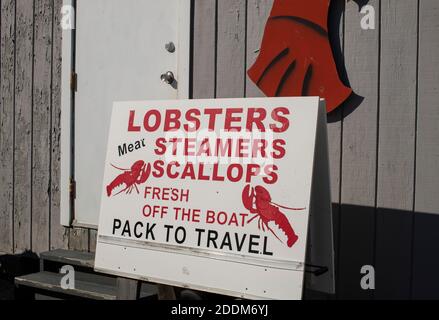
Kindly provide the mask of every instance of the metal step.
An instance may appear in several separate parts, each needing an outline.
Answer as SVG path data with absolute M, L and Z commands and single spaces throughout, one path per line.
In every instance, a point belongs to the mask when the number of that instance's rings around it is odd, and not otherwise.
M 118 292 L 118 284 L 117 277 L 110 275 L 102 274 L 94 272 L 94 253 L 79 252 L 59 249 L 40 254 L 40 272 L 24 276 L 15 277 L 15 283 L 23 294 L 36 294 L 34 298 L 41 298 L 53 296 L 70 297 L 98 300 L 116 300 Z M 75 270 L 75 289 L 71 290 L 64 290 L 61 286 L 61 280 L 65 274 L 59 274 L 60 266 L 71 265 Z M 154 299 L 158 294 L 157 286 L 149 283 L 141 283 L 139 299 Z
M 16 286 L 37 289 L 47 293 L 39 296 L 42 297 L 50 297 L 50 293 L 54 293 L 87 299 L 98 300 L 116 300 L 117 296 L 117 279 L 112 277 L 87 273 L 75 272 L 75 289 L 66 290 L 61 287 L 61 280 L 64 275 L 51 272 L 44 271 L 42 272 L 15 278 L 15 282 Z M 142 283 L 140 293 L 140 299 L 151 299 L 157 296 L 158 290 L 156 285 L 146 283 Z
M 50 297 L 50 292 L 54 293 L 86 299 L 99 300 L 116 300 L 117 296 L 117 278 L 109 276 L 79 272 L 75 272 L 75 289 L 67 290 L 61 288 L 61 280 L 64 275 L 53 272 L 42 271 L 42 272 L 32 274 L 25 276 L 15 278 L 15 285 L 19 287 L 26 287 L 40 290 L 48 293 L 39 296 L 42 297 Z M 156 285 L 148 283 L 141 283 L 139 299 L 153 299 L 157 297 L 158 293 L 158 289 Z M 39 298 L 39 300 L 47 300 L 43 298 Z
M 94 269 L 94 261 L 95 257 L 94 253 L 91 253 L 74 251 L 58 249 L 53 251 L 45 252 L 40 254 L 40 259 L 43 261 L 49 261 L 67 265 L 89 268 Z
M 116 300 L 116 279 L 97 275 L 78 272 L 75 272 L 75 289 L 64 290 L 61 286 L 61 280 L 64 275 L 50 272 L 43 271 L 41 272 L 25 276 L 15 278 L 15 284 L 18 286 L 22 286 L 66 295 L 88 299 L 99 300 Z

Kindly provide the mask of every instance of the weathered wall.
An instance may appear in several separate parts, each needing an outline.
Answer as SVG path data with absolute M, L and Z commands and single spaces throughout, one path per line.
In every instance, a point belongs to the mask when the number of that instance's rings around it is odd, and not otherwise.
M 439 268 L 439 260 L 435 254 L 439 249 L 438 234 L 432 230 L 439 228 L 439 198 L 436 196 L 439 185 L 439 71 L 438 63 L 439 49 L 439 2 L 434 0 L 365 0 L 353 2 L 333 1 L 330 22 L 334 48 L 341 76 L 365 100 L 351 99 L 340 110 L 329 116 L 331 172 L 336 238 L 338 297 L 343 298 L 385 298 L 439 297 L 439 277 L 429 270 Z M 259 91 L 246 77 L 245 72 L 255 60 L 272 0 L 204 0 L 195 2 L 194 98 L 261 96 Z M 377 281 L 375 291 L 361 291 L 360 286 L 360 270 L 363 265 L 376 265 Z M 376 9 L 376 30 L 361 30 L 359 6 L 368 3 Z
M 60 15 L 62 0 L 1 0 L 0 50 L 0 119 L 1 123 L 0 132 L 0 252 L 17 253 L 30 250 L 37 253 L 56 248 L 67 248 L 83 250 L 94 249 L 95 231 L 78 229 L 66 229 L 60 226 L 60 185 L 60 104 L 61 66 L 61 42 Z
M 334 49 L 341 76 L 363 99 L 354 98 L 329 117 L 329 126 L 332 190 L 334 206 L 337 264 L 337 294 L 339 298 L 439 298 L 439 276 L 436 271 L 439 267 L 439 198 L 437 194 L 439 183 L 439 3 L 435 0 L 358 0 L 345 5 L 343 0 L 333 0 L 331 26 Z M 85 229 L 63 229 L 59 223 L 59 149 L 61 33 L 59 27 L 61 0 L 1 0 L 0 43 L 0 252 L 16 253 L 29 250 L 39 252 L 54 248 L 66 248 L 94 251 L 97 232 Z M 194 47 L 193 98 L 248 97 L 260 96 L 258 89 L 248 80 L 245 73 L 256 57 L 266 19 L 273 0 L 194 0 Z M 376 8 L 377 30 L 361 30 L 358 4 L 368 3 Z M 360 270 L 363 265 L 376 265 L 377 278 L 376 291 L 361 291 L 360 286 Z

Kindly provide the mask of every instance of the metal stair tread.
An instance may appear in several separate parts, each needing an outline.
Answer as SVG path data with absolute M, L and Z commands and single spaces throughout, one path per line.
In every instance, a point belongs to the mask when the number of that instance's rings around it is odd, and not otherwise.
M 41 260 L 49 261 L 54 262 L 60 263 L 68 265 L 84 267 L 90 268 L 94 268 L 94 262 L 95 256 L 93 253 L 74 251 L 68 250 L 59 249 L 51 251 L 42 253 L 40 255 Z
M 64 290 L 61 286 L 61 280 L 64 275 L 51 272 L 41 272 L 15 278 L 16 285 L 29 287 L 73 296 L 97 300 L 116 300 L 116 290 L 115 279 L 114 281 L 114 285 L 109 284 L 107 279 L 104 280 L 103 276 L 94 275 L 77 272 L 75 274 L 75 289 Z

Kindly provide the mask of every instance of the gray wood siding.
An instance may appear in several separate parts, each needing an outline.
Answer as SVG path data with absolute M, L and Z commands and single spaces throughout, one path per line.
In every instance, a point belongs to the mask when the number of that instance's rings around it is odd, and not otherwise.
M 383 298 L 415 298 L 426 294 L 422 289 L 417 292 L 413 288 L 432 288 L 439 285 L 438 276 L 434 285 L 428 282 L 427 277 L 412 267 L 418 265 L 414 259 L 425 263 L 430 252 L 439 250 L 439 245 L 428 243 L 430 250 L 413 250 L 436 236 L 415 235 L 427 227 L 425 221 L 439 223 L 438 197 L 435 196 L 439 179 L 437 143 L 438 137 L 438 87 L 437 52 L 439 48 L 435 18 L 439 18 L 439 3 L 432 1 L 369 0 L 376 11 L 376 30 L 362 30 L 360 24 L 362 16 L 356 2 L 345 3 L 334 0 L 330 22 L 336 60 L 343 80 L 351 85 L 359 97 L 353 98 L 329 117 L 329 130 L 331 181 L 334 206 L 338 298 L 378 299 Z M 267 0 L 247 0 L 246 13 L 242 12 L 241 1 L 198 1 L 196 3 L 195 17 L 193 98 L 261 96 L 261 92 L 246 78 L 242 81 L 242 49 L 246 50 L 246 70 L 250 67 L 257 55 L 263 30 L 272 2 Z M 363 265 L 376 265 L 377 281 L 375 291 L 363 291 L 360 287 L 360 270 Z M 245 36 L 239 18 L 244 15 L 247 23 Z M 428 297 L 439 297 L 439 290 L 430 289 Z M 422 188 L 421 203 L 416 206 L 418 188 Z M 421 85 L 426 95 L 420 98 Z M 215 33 L 217 41 L 213 45 L 212 38 Z M 200 32 L 205 38 L 196 37 Z M 419 161 L 426 163 L 421 168 Z M 415 217 L 423 222 L 417 223 Z M 418 22 L 422 29 L 418 31 Z
M 347 79 L 357 95 L 364 98 L 360 106 L 354 110 L 350 102 L 346 103 L 342 111 L 341 129 L 341 163 L 340 194 L 341 200 L 340 213 L 339 219 L 340 225 L 339 254 L 338 258 L 339 264 L 338 274 L 339 278 L 339 295 L 343 297 L 372 298 L 373 292 L 369 291 L 359 291 L 358 278 L 359 271 L 363 265 L 374 265 L 374 234 L 376 191 L 376 171 L 378 124 L 379 33 L 381 29 L 373 30 L 363 30 L 359 24 L 363 15 L 359 12 L 356 2 L 346 6 L 344 18 L 344 35 L 343 44 Z M 380 13 L 379 1 L 370 1 L 369 4 L 375 6 L 377 19 Z M 352 232 L 352 226 L 363 226 L 363 228 L 357 228 L 356 232 Z
M 403 299 L 410 297 L 410 283 L 404 280 L 410 278 L 411 268 L 411 252 L 406 249 L 411 248 L 412 228 L 412 216 L 414 193 L 416 117 L 417 74 L 418 2 L 411 0 L 395 1 L 381 1 L 381 49 L 379 129 L 377 191 L 376 252 L 375 266 L 380 272 L 377 276 L 377 281 L 382 284 L 376 292 L 377 298 L 389 297 Z
M 30 1 L 22 0 L 16 2 L 17 7 L 16 17 L 17 21 L 16 40 L 16 61 L 15 66 L 16 70 L 15 87 L 15 156 L 14 169 L 15 181 L 14 204 L 14 247 L 15 251 L 23 251 L 31 249 L 31 206 L 32 200 L 31 187 L 32 179 L 31 175 L 32 161 L 32 157 L 30 151 L 32 144 L 32 114 L 28 112 L 28 106 L 32 105 L 33 47 L 33 3 Z
M 15 100 L 14 96 L 15 60 L 15 0 L 1 1 L 0 38 L 0 123 L 0 184 L 1 188 L 0 199 L 0 251 L 4 251 L 8 252 L 13 250 L 14 236 L 14 219 L 13 215 L 14 199 L 14 134 Z
M 416 157 L 414 207 L 415 212 L 439 212 L 439 199 L 438 195 L 439 185 L 439 109 L 438 103 L 439 93 L 439 5 L 437 0 L 421 0 L 419 10 L 419 35 L 418 39 L 419 47 L 419 61 L 417 79 L 418 90 L 416 134 Z M 439 259 L 432 259 L 430 254 L 435 255 L 438 250 L 437 245 L 439 241 L 439 222 L 436 215 L 415 215 L 413 225 L 413 250 L 412 291 L 414 298 L 427 299 L 433 297 L 438 297 L 439 274 L 434 272 L 426 272 L 426 270 L 437 270 L 439 266 Z
M 435 0 L 377 0 L 344 2 L 333 0 L 330 25 L 335 57 L 342 80 L 350 84 L 358 96 L 351 99 L 329 117 L 329 145 L 336 251 L 337 297 L 367 299 L 394 298 L 439 298 L 439 276 L 434 272 L 439 266 L 439 259 L 432 253 L 439 251 L 439 196 L 439 54 L 439 2 Z M 96 244 L 96 231 L 85 229 L 67 229 L 60 226 L 60 183 L 61 43 L 60 12 L 62 0 L 1 0 L 0 17 L 0 252 L 19 254 L 25 251 L 41 252 L 49 249 L 64 248 L 94 252 Z M 246 71 L 257 57 L 264 28 L 273 0 L 194 0 L 193 98 L 236 97 L 257 97 L 263 95 L 246 76 Z M 361 30 L 358 2 L 371 4 L 376 9 L 376 30 Z M 376 291 L 363 291 L 360 287 L 362 265 L 375 265 L 377 275 Z

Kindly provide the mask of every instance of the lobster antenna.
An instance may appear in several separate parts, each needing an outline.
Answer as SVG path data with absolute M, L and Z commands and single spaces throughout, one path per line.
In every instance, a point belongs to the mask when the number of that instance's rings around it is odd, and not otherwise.
M 111 164 L 112 167 L 119 170 L 124 171 L 129 171 L 129 169 L 124 169 L 114 166 L 116 165 Z
M 288 210 L 297 211 L 302 211 L 306 209 L 307 208 L 293 208 L 287 207 L 277 204 L 273 202 L 271 202 L 269 203 L 279 207 L 280 208 Z

